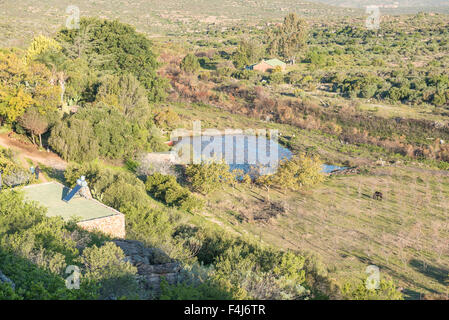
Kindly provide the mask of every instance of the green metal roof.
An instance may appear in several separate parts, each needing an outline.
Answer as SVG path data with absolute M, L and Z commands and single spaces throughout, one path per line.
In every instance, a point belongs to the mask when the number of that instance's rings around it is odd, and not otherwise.
M 64 220 L 68 220 L 73 217 L 78 217 L 82 221 L 91 220 L 118 214 L 119 212 L 95 200 L 90 200 L 78 195 L 68 202 L 62 200 L 64 196 L 68 193 L 70 189 L 56 182 L 49 182 L 51 183 L 46 183 L 27 186 L 22 188 L 24 192 L 26 200 L 36 201 L 41 205 L 48 208 L 47 215 L 48 217 L 61 216 Z
M 278 59 L 269 59 L 271 60 L 267 60 L 264 62 L 271 66 L 275 67 L 278 66 L 286 66 L 286 63 L 283 62 Z

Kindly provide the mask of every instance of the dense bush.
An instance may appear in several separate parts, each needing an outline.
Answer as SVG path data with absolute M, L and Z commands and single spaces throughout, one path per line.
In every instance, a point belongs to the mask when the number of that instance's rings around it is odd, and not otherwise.
M 154 134 L 150 123 L 147 127 L 127 118 L 118 110 L 100 103 L 83 108 L 73 116 L 56 124 L 49 139 L 50 146 L 66 160 L 81 162 L 91 161 L 100 156 L 104 158 L 115 159 L 119 159 L 128 158 L 140 151 L 158 151 L 165 148 L 159 136 Z
M 146 182 L 146 189 L 152 196 L 170 206 L 175 206 L 181 209 L 190 212 L 200 211 L 204 205 L 200 199 L 191 194 L 189 190 L 183 187 L 177 182 L 175 177 L 170 175 L 164 175 L 160 173 L 155 173 L 147 177 Z
M 206 194 L 210 193 L 218 189 L 227 183 L 228 184 L 235 180 L 235 178 L 230 171 L 229 165 L 223 162 L 212 161 L 208 162 L 203 162 L 200 164 L 191 164 L 187 166 L 185 172 L 189 180 L 189 182 L 193 190 L 201 193 Z
M 99 146 L 91 125 L 88 120 L 69 119 L 66 121 L 61 121 L 56 124 L 51 133 L 49 140 L 49 144 L 63 159 L 68 160 L 82 162 L 95 160 L 99 155 Z
M 152 43 L 143 34 L 136 32 L 135 28 L 129 25 L 116 21 L 103 20 L 96 18 L 83 18 L 80 22 L 80 30 L 76 30 L 62 29 L 57 36 L 57 40 L 62 43 L 66 54 L 75 58 L 83 58 L 87 56 L 91 58 L 89 62 L 91 66 L 101 70 L 111 70 L 117 74 L 126 74 L 131 73 L 138 79 L 147 90 L 147 94 L 149 101 L 160 101 L 164 99 L 166 95 L 167 83 L 156 75 L 158 63 L 152 49 Z M 78 44 L 81 42 L 86 44 L 80 52 Z
M 84 269 L 84 278 L 88 280 L 97 282 L 100 286 L 100 299 L 117 299 L 129 297 L 132 298 L 138 298 L 140 289 L 136 278 L 137 270 L 130 262 L 123 261 L 125 257 L 122 250 L 112 242 L 106 242 L 102 247 L 93 246 L 85 249 L 79 259 Z
M 139 81 L 131 74 L 116 76 L 106 76 L 101 82 L 96 97 L 96 102 L 103 102 L 104 104 L 115 108 L 129 120 L 144 124 L 148 118 L 150 109 L 147 98 L 145 89 L 141 85 Z
M 308 157 L 304 154 L 300 155 L 296 156 L 289 160 L 286 159 L 281 161 L 277 169 L 276 173 L 269 175 L 259 177 L 257 181 L 260 184 L 268 186 L 273 185 L 285 189 L 298 190 L 304 187 L 312 186 L 325 180 L 322 171 L 322 161 L 316 156 L 312 157 Z
M 180 66 L 182 70 L 188 73 L 196 73 L 200 68 L 200 64 L 197 57 L 195 55 L 191 54 L 187 54 L 183 59 Z
M 379 285 L 379 289 L 368 289 L 364 281 L 356 285 L 351 284 L 347 283 L 342 287 L 342 293 L 345 299 L 354 300 L 403 300 L 403 296 L 396 286 L 392 280 L 388 281 L 381 279 Z

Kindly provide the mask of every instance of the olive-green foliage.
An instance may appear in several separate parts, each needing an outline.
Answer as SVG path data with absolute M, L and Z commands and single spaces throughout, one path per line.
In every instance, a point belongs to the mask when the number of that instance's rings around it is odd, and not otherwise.
M 77 235 L 85 234 L 88 232 L 81 231 L 66 223 L 60 218 L 49 218 L 45 216 L 45 209 L 33 203 L 25 202 L 24 197 L 20 192 L 12 190 L 0 192 L 0 270 L 13 281 L 16 287 L 14 296 L 0 288 L 0 295 L 7 294 L 12 298 L 37 299 L 91 299 L 96 297 L 95 284 L 90 285 L 82 281 L 80 290 L 66 290 L 64 279 L 64 271 L 67 264 L 74 263 L 79 254 L 77 246 L 81 244 Z M 90 241 L 83 242 L 86 246 L 94 242 Z
M 179 124 L 181 120 L 178 114 L 171 108 L 167 108 L 165 109 L 160 111 L 155 115 L 154 120 L 156 124 L 160 127 L 172 129 L 177 125 L 179 125 Z
M 155 173 L 147 177 L 146 184 L 146 189 L 152 196 L 170 206 L 175 206 L 181 209 L 190 212 L 200 211 L 204 205 L 202 201 L 190 193 L 188 189 L 181 186 L 176 180 L 174 176 L 159 174 L 161 173 Z
M 134 206 L 143 205 L 148 205 L 149 199 L 146 194 L 145 188 L 144 184 L 131 173 L 122 171 L 116 171 L 111 169 L 103 168 L 97 163 L 86 163 L 81 165 L 77 164 L 70 164 L 67 168 L 65 174 L 65 178 L 68 184 L 72 186 L 75 185 L 76 181 L 80 176 L 84 175 L 88 183 L 93 196 L 104 203 L 122 212 L 122 208 L 132 203 Z
M 384 80 L 379 77 L 369 74 L 365 74 L 367 75 L 353 76 L 354 77 L 349 76 L 343 80 L 341 84 L 338 84 L 338 82 L 334 82 L 334 88 L 335 90 L 338 86 L 338 90 L 346 96 L 351 97 L 370 98 L 380 95 L 379 89 L 380 91 L 385 85 Z
M 298 190 L 304 187 L 312 186 L 325 180 L 322 171 L 322 162 L 317 156 L 311 157 L 301 154 L 302 155 L 295 156 L 289 160 L 286 159 L 281 161 L 276 173 L 268 176 L 261 176 L 258 180 L 259 184 L 274 185 L 285 189 Z
M 345 299 L 354 300 L 403 300 L 403 296 L 396 286 L 392 280 L 388 281 L 381 278 L 378 289 L 368 289 L 364 281 L 363 281 L 356 285 L 354 285 L 347 283 L 344 285 L 341 291 Z
M 399 102 L 415 104 L 419 104 L 425 102 L 438 106 L 445 106 L 449 104 L 449 77 L 443 74 L 428 76 L 425 74 L 414 74 L 409 69 L 406 73 L 396 72 L 373 74 L 368 74 L 364 73 L 343 75 L 341 74 L 335 74 L 327 79 L 333 84 L 333 90 L 340 93 L 344 96 L 348 97 L 375 98 L 380 100 L 387 99 L 393 102 Z
M 284 82 L 284 74 L 283 76 L 282 72 L 277 72 L 275 71 L 270 74 L 268 78 L 270 84 L 280 84 Z
M 122 250 L 112 242 L 106 242 L 102 247 L 93 246 L 85 249 L 79 259 L 84 268 L 84 276 L 87 280 L 99 282 L 101 286 L 100 292 L 101 292 L 100 298 L 123 298 L 127 297 L 138 298 L 139 288 L 135 275 L 137 274 L 137 268 L 133 266 L 130 262 L 124 261 L 125 256 Z
M 82 18 L 80 22 L 80 30 L 73 29 L 71 30 L 65 28 L 59 31 L 57 39 L 63 46 L 68 55 L 72 52 L 76 52 L 78 48 L 82 50 L 80 58 L 85 56 L 90 57 L 90 66 L 102 70 L 110 70 L 117 74 L 126 74 L 131 73 L 138 79 L 147 90 L 147 94 L 149 101 L 160 101 L 164 99 L 166 95 L 166 90 L 168 86 L 167 82 L 157 76 L 156 71 L 158 67 L 158 63 L 152 49 L 152 43 L 143 34 L 136 32 L 135 28 L 129 25 L 116 21 L 111 21 L 94 18 Z
M 54 274 L 37 266 L 32 262 L 28 260 L 0 249 L 0 270 L 13 281 L 15 285 L 14 291 L 9 284 L 4 283 L 0 283 L 0 299 L 13 300 L 76 300 L 87 299 L 89 300 L 98 298 L 97 287 L 95 284 L 89 284 L 83 281 L 81 282 L 79 290 L 70 290 L 65 287 L 65 279 L 59 275 Z
M 318 292 L 309 285 L 310 280 L 306 281 L 306 276 L 315 277 L 311 272 L 312 267 L 306 257 L 292 252 L 282 252 L 269 247 L 265 247 L 241 237 L 234 237 L 227 233 L 203 229 L 203 244 L 198 254 L 198 260 L 206 265 L 213 264 L 214 270 L 210 277 L 221 284 L 222 288 L 232 293 L 234 299 L 293 299 L 304 298 Z M 313 284 L 318 285 L 318 281 Z
M 64 71 L 67 77 L 67 82 L 65 96 L 67 102 L 70 106 L 94 101 L 97 93 L 97 89 L 100 84 L 99 75 L 100 71 L 90 67 L 88 61 L 84 58 L 77 58 L 73 59 L 68 59 L 64 65 Z
M 326 53 L 325 52 L 321 52 L 315 48 L 314 48 L 310 50 L 309 51 L 305 57 L 304 62 L 312 64 L 311 65 L 311 69 L 322 68 L 328 66 L 332 66 L 334 65 L 333 61 L 330 56 Z
M 276 55 L 288 59 L 292 59 L 306 46 L 308 33 L 308 27 L 306 21 L 302 19 L 296 14 L 292 13 L 285 17 L 283 24 L 270 31 L 268 35 L 268 52 L 272 55 Z
M 99 146 L 92 127 L 88 120 L 70 119 L 58 122 L 52 130 L 51 135 L 48 141 L 53 150 L 55 150 L 63 159 L 68 160 L 82 162 L 95 160 L 99 155 Z
M 160 300 L 231 300 L 232 296 L 229 292 L 225 291 L 217 282 L 210 279 L 208 279 L 203 282 L 198 284 L 194 284 L 183 282 L 176 284 L 171 285 L 165 280 L 161 280 L 161 291 Z
M 0 284 L 0 300 L 22 300 L 22 297 L 16 293 L 12 286 L 9 283 L 3 282 L 1 283 Z
M 148 131 L 143 128 L 133 121 L 126 119 L 119 110 L 100 104 L 95 106 L 85 107 L 72 117 L 84 121 L 88 121 L 91 125 L 94 135 L 99 147 L 99 155 L 106 158 L 115 159 L 121 159 L 132 156 L 137 150 L 147 150 Z
M 90 105 L 83 108 L 74 115 L 58 123 L 52 131 L 49 141 L 50 146 L 66 160 L 81 162 L 86 162 L 91 161 L 100 156 L 105 158 L 114 159 L 121 159 L 133 156 L 137 151 L 153 151 L 154 148 L 158 151 L 162 148 L 163 144 L 159 136 L 150 133 L 152 129 L 138 123 L 131 119 L 127 119 L 118 109 L 101 104 Z
M 235 178 L 230 171 L 229 165 L 222 161 L 211 161 L 207 162 L 203 162 L 199 164 L 191 164 L 187 166 L 185 172 L 189 180 L 191 186 L 193 190 L 199 192 L 203 194 L 207 194 L 214 191 L 218 189 L 226 183 L 231 183 Z
M 263 58 L 264 54 L 264 47 L 261 43 L 256 40 L 244 40 L 239 43 L 239 45 L 236 50 L 232 56 L 233 61 L 236 68 L 240 69 L 258 62 Z
M 182 70 L 188 73 L 192 73 L 192 74 L 196 72 L 200 69 L 200 64 L 197 57 L 195 55 L 188 53 L 183 59 L 180 66 Z
M 121 112 L 126 118 L 140 123 L 141 124 L 145 122 L 149 115 L 150 108 L 148 102 L 145 89 L 141 85 L 137 79 L 131 74 L 116 76 L 106 76 L 102 81 L 97 93 L 96 100 L 98 102 L 102 102 L 107 105 L 115 108 Z
M 176 224 L 169 213 L 163 210 L 141 205 L 128 204 L 122 207 L 122 212 L 126 213 L 127 238 L 141 241 L 148 246 L 157 247 L 163 246 L 165 248 L 169 247 L 169 244 L 173 242 L 173 235 L 175 231 Z

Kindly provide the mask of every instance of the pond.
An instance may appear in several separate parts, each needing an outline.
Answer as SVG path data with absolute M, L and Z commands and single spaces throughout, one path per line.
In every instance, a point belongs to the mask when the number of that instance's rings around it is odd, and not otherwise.
M 184 160 L 184 163 L 190 163 L 194 159 L 206 161 L 216 159 L 223 159 L 229 165 L 231 170 L 239 169 L 248 174 L 253 175 L 257 172 L 261 174 L 267 174 L 274 173 L 280 161 L 284 159 L 289 159 L 294 155 L 289 149 L 281 145 L 276 141 L 261 135 L 257 136 L 240 134 L 230 134 L 226 135 L 183 137 L 175 144 L 175 148 Z M 324 164 L 323 167 L 323 173 L 329 173 L 336 170 L 343 170 L 347 168 Z

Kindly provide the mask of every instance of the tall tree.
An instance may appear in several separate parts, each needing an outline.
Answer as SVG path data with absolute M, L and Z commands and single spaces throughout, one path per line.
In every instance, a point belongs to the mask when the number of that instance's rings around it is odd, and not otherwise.
M 245 40 L 241 41 L 237 49 L 233 54 L 233 58 L 234 64 L 236 68 L 242 68 L 248 65 L 253 64 L 259 61 L 264 55 L 264 49 L 263 45 L 258 41 L 253 39 L 251 40 Z
M 42 136 L 48 129 L 48 123 L 47 119 L 34 108 L 30 108 L 19 118 L 19 122 L 21 126 L 28 130 L 31 134 L 33 142 L 35 144 L 35 135 L 39 136 L 40 147 L 42 147 Z
M 27 64 L 19 56 L 12 52 L 0 52 L 0 116 L 13 123 L 18 117 L 22 116 L 27 109 L 33 106 L 37 108 L 42 114 L 57 108 L 59 104 L 60 93 L 60 89 L 52 80 L 52 73 L 43 65 L 34 61 Z
M 25 62 L 28 63 L 32 62 L 36 57 L 45 52 L 51 50 L 60 51 L 62 48 L 58 42 L 51 38 L 46 37 L 42 35 L 39 36 L 34 38 L 32 42 L 28 48 L 25 54 Z
M 106 76 L 97 92 L 96 102 L 103 102 L 107 105 L 114 107 L 124 114 L 129 119 L 142 123 L 149 117 L 149 105 L 145 90 L 137 79 L 131 74 L 119 76 Z
M 46 65 L 50 69 L 52 73 L 53 81 L 58 83 L 60 87 L 60 105 L 64 105 L 64 97 L 66 89 L 66 82 L 68 77 L 64 69 L 64 65 L 67 59 L 61 52 L 60 50 L 50 49 L 52 50 L 47 50 L 41 53 L 35 57 L 35 60 Z
M 268 36 L 269 41 L 268 52 L 272 55 L 278 55 L 283 58 L 288 59 L 294 62 L 298 53 L 306 47 L 308 31 L 308 27 L 306 21 L 302 19 L 294 13 L 292 13 L 285 17 L 283 24 L 271 31 Z
M 58 40 L 73 46 L 80 37 L 84 38 L 83 42 L 87 45 L 82 45 L 79 50 L 83 51 L 85 55 L 101 58 L 102 61 L 88 60 L 91 65 L 98 65 L 99 70 L 111 71 L 117 74 L 126 74 L 131 73 L 137 78 L 148 91 L 147 97 L 151 101 L 159 101 L 165 98 L 168 82 L 158 76 L 156 72 L 159 65 L 153 52 L 152 47 L 152 42 L 146 38 L 143 34 L 137 32 L 134 27 L 117 21 L 111 21 L 94 18 L 83 18 L 80 22 L 80 29 L 76 30 L 62 29 L 57 36 Z M 62 47 L 68 47 L 64 43 Z M 107 57 L 107 59 L 102 59 L 101 57 Z M 78 53 L 78 58 L 82 55 Z

